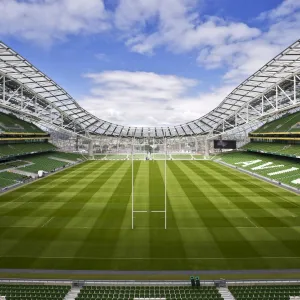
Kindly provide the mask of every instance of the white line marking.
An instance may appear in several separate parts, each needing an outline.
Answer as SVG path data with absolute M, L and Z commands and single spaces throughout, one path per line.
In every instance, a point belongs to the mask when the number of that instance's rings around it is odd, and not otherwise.
M 300 257 L 299 256 L 283 257 L 264 256 L 252 257 L 235 257 L 237 258 L 229 257 L 173 257 L 175 258 L 167 257 L 93 257 L 89 256 L 85 257 L 79 256 L 38 256 L 37 258 L 40 259 L 74 259 L 74 257 L 78 259 L 87 259 L 108 260 L 251 260 L 260 258 L 265 259 L 300 259 Z M 17 256 L 8 256 L 4 255 L 6 256 L 0 256 L 3 258 L 13 258 Z M 23 257 L 30 258 L 34 256 L 32 256 L 25 256 Z M 35 259 L 37 257 L 35 255 L 34 257 Z
M 147 211 L 132 211 L 135 213 L 145 213 L 149 211 Z
M 252 221 L 252 220 L 247 217 L 245 217 L 249 222 L 257 228 L 259 227 Z
M 111 228 L 97 227 L 79 226 L 75 226 L 69 227 L 67 226 L 63 228 L 63 230 L 76 229 L 92 229 L 94 228 L 98 230 L 127 230 L 132 228 L 130 227 L 115 228 L 109 227 Z M 173 228 L 171 227 L 167 229 L 169 230 L 191 230 L 208 229 L 208 228 L 204 226 L 202 227 L 180 227 Z M 236 229 L 258 229 L 267 228 L 269 227 L 255 226 L 257 227 L 249 226 L 237 226 L 233 227 L 223 227 L 221 228 Z M 25 225 L 19 226 L 21 225 L 1 226 L 0 224 L 0 228 L 36 228 L 40 226 Z M 145 227 L 139 226 L 134 229 L 139 230 L 146 230 L 161 229 L 161 227 L 155 227 L 147 226 Z M 300 227 L 298 226 L 291 226 L 287 227 L 277 227 L 279 228 L 294 229 L 292 228 L 300 229 Z M 211 228 L 220 228 L 218 227 L 208 227 Z
M 165 213 L 165 211 L 152 211 L 150 212 L 157 213 Z
M 52 217 L 42 225 L 42 227 L 46 226 L 54 217 Z

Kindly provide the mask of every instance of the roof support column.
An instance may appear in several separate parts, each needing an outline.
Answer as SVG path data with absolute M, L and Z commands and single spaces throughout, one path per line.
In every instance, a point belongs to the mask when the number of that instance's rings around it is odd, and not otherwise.
M 209 157 L 209 140 L 206 138 L 205 137 L 204 144 L 204 155 L 205 157 Z
M 276 103 L 275 108 L 276 106 L 276 112 L 278 109 L 278 87 L 276 84 L 276 100 L 275 98 Z
M 93 156 L 93 148 L 94 144 L 93 140 L 90 140 L 88 146 L 88 154 L 90 157 Z
M 294 74 L 294 102 L 293 100 L 294 104 L 296 104 L 297 100 L 296 95 L 296 77 Z
M 4 74 L 3 76 L 3 104 L 5 102 L 6 98 L 6 78 Z

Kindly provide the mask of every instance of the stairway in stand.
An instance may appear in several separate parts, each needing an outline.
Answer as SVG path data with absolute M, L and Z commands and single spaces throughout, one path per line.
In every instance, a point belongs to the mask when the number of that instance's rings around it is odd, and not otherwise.
M 219 291 L 219 292 L 223 298 L 225 300 L 235 300 L 234 296 L 231 293 L 228 289 L 229 288 L 225 288 L 223 287 L 218 289 Z
M 72 287 L 71 289 L 65 297 L 64 300 L 75 300 L 78 295 L 80 292 L 81 288 L 77 287 Z

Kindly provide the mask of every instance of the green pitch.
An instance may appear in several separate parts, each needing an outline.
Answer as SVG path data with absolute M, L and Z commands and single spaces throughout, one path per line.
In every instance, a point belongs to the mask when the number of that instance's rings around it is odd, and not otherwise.
M 250 269 L 300 269 L 300 201 L 299 196 L 259 180 L 209 161 L 168 161 L 167 176 L 167 230 L 164 229 L 164 213 L 150 213 L 149 211 L 164 209 L 164 161 L 134 161 L 135 191 L 135 210 L 145 210 L 149 212 L 135 214 L 135 229 L 131 230 L 131 161 L 90 161 L 0 196 L 0 268 L 20 268 L 110 270 L 199 270 Z

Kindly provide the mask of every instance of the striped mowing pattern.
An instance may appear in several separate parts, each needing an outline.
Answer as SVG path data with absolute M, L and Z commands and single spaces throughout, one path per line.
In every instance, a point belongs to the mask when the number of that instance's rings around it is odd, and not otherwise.
M 0 198 L 0 268 L 85 269 L 126 270 L 259 269 L 279 269 L 300 268 L 300 217 L 299 196 L 234 170 L 210 161 L 167 161 L 168 229 L 164 230 L 164 219 L 161 213 L 143 213 L 135 215 L 135 229 L 131 230 L 131 161 L 89 161 L 3 195 Z M 135 210 L 164 210 L 164 161 L 134 161 L 135 187 Z

